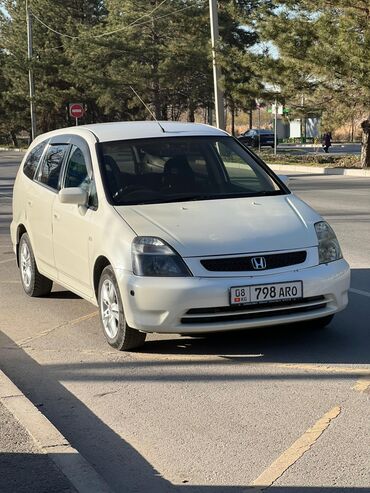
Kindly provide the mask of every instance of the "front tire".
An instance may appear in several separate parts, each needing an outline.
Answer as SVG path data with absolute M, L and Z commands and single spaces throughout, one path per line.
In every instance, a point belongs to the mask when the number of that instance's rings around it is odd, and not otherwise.
M 100 280 L 98 290 L 98 298 L 101 322 L 104 334 L 107 341 L 111 346 L 121 351 L 130 350 L 142 346 L 146 338 L 146 334 L 130 327 L 127 323 L 124 314 L 122 302 L 119 289 L 112 266 L 107 266 L 103 271 Z
M 49 295 L 52 289 L 53 281 L 42 275 L 38 270 L 28 234 L 24 233 L 20 240 L 18 250 L 18 261 L 20 270 L 22 286 L 27 295 L 31 297 L 40 297 Z

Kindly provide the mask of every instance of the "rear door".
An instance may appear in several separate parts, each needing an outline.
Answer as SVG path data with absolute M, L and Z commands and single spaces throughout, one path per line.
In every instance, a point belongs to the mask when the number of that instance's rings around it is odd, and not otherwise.
M 79 187 L 88 192 L 89 202 L 86 207 L 70 204 L 61 203 L 58 197 L 53 203 L 53 243 L 56 267 L 58 272 L 58 278 L 62 284 L 66 285 L 88 297 L 93 297 L 94 295 L 90 271 L 90 262 L 89 249 L 93 235 L 91 230 L 98 204 L 94 179 L 92 171 L 90 152 L 87 143 L 81 138 L 74 136 L 71 140 L 71 145 L 67 159 L 61 186 L 63 188 Z
M 28 203 L 28 220 L 32 234 L 32 245 L 37 262 L 38 268 L 45 274 L 55 278 L 56 276 L 52 236 L 52 211 L 53 205 L 60 187 L 61 170 L 69 147 L 68 138 L 60 136 L 51 139 L 34 178 L 35 183 L 32 192 L 29 196 Z

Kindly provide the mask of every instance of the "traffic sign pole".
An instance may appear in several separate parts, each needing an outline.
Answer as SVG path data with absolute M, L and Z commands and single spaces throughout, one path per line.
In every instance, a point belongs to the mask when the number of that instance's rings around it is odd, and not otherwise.
M 69 105 L 69 115 L 73 118 L 75 118 L 75 125 L 78 126 L 78 119 L 84 116 L 85 112 L 85 111 L 84 107 L 82 103 L 72 103 L 70 104 Z

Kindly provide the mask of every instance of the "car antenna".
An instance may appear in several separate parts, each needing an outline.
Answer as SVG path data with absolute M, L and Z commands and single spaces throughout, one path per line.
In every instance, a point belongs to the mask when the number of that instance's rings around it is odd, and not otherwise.
M 163 133 L 166 133 L 164 128 L 163 127 L 156 118 L 154 114 L 147 105 L 142 99 L 132 86 L 129 86 L 130 88 L 134 93 L 147 110 L 158 125 L 161 129 Z

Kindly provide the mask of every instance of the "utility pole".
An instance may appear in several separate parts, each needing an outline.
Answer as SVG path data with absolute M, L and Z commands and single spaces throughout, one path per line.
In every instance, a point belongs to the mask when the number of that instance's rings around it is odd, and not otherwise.
M 217 0 L 209 0 L 210 10 L 211 39 L 212 45 L 213 74 L 214 84 L 215 107 L 216 117 L 216 123 L 217 127 L 221 129 L 225 129 L 224 99 L 224 96 L 219 84 L 220 79 L 221 75 L 221 71 L 217 62 L 216 55 L 216 50 L 219 39 L 218 13 Z
M 274 155 L 278 154 L 277 153 L 277 122 L 278 108 L 278 104 L 277 97 L 275 97 L 275 103 L 274 122 Z
M 32 19 L 30 10 L 28 4 L 28 0 L 26 0 L 26 10 L 27 32 L 28 53 L 29 73 L 29 88 L 30 104 L 31 126 L 31 140 L 33 141 L 36 136 L 36 117 L 35 113 L 34 92 L 34 83 L 32 63 L 33 51 L 32 23 Z

